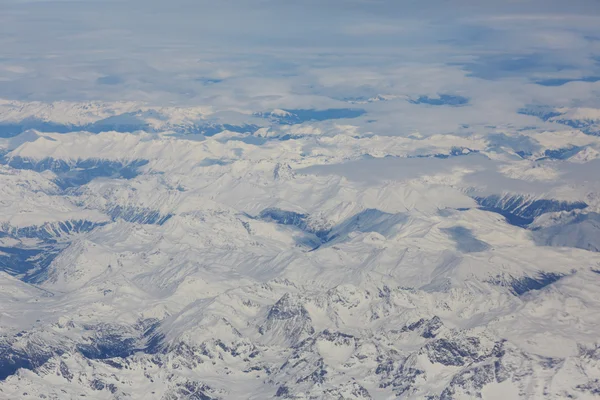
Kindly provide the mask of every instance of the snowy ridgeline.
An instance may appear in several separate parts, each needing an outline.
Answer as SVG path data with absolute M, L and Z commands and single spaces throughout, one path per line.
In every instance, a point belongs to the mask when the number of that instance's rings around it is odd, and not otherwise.
M 600 182 L 594 172 L 600 168 L 600 138 L 587 129 L 495 135 L 376 136 L 349 124 L 363 113 L 355 108 L 331 110 L 274 110 L 226 120 L 210 109 L 149 108 L 135 103 L 99 104 L 1 102 L 2 136 L 0 143 L 0 398 L 189 399 L 425 399 L 564 399 L 591 399 L 600 397 L 600 347 L 597 332 L 600 321 Z M 560 110 L 562 120 L 583 117 L 572 110 Z M 556 113 L 535 115 L 544 120 L 560 118 Z M 413 104 L 434 104 L 430 98 L 418 98 Z

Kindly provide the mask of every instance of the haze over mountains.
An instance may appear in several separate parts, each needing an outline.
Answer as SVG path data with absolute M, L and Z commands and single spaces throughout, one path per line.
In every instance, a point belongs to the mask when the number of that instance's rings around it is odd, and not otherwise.
M 0 398 L 13 399 L 468 399 L 594 399 L 600 397 L 600 178 L 600 56 L 597 2 L 529 2 L 488 5 L 476 2 L 272 2 L 155 2 L 94 0 L 85 2 L 7 0 L 0 7 L 0 47 L 7 50 L 0 64 Z

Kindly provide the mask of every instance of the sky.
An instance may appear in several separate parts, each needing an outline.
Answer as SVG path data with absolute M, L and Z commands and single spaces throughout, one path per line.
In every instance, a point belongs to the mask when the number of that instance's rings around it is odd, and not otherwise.
M 529 120 L 514 111 L 530 104 L 597 107 L 600 79 L 600 2 L 593 0 L 558 1 L 526 0 L 499 1 L 447 0 L 406 1 L 378 0 L 332 0 L 320 1 L 226 0 L 217 2 L 201 0 L 1 0 L 0 5 L 0 97 L 11 100 L 34 101 L 137 100 L 157 105 L 210 105 L 218 109 L 254 112 L 277 108 L 347 108 L 349 99 L 359 101 L 378 96 L 404 100 L 365 106 L 379 133 L 393 135 L 399 126 L 403 132 L 456 130 L 465 125 L 510 123 L 525 127 Z M 469 99 L 464 107 L 418 107 L 405 99 L 433 98 L 441 94 Z

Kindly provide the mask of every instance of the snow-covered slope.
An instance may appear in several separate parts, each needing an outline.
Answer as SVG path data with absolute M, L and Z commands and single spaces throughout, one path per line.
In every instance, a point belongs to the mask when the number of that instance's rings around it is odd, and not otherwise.
M 379 136 L 347 123 L 326 122 L 301 110 L 247 113 L 248 120 L 219 120 L 225 129 L 210 135 L 181 135 L 176 126 L 197 124 L 217 112 L 210 109 L 155 108 L 138 104 L 19 103 L 6 101 L 0 104 L 0 118 L 8 124 L 33 118 L 53 125 L 18 128 L 25 132 L 1 140 L 0 191 L 0 398 L 189 399 L 394 399 L 526 398 L 530 399 L 597 398 L 599 391 L 600 262 L 599 243 L 600 182 L 591 171 L 598 167 L 599 138 L 585 133 L 530 132 L 531 151 L 525 154 L 508 135 Z M 104 119 L 125 124 L 122 114 L 137 119 L 135 133 L 121 129 L 84 129 Z M 264 127 L 246 131 L 226 128 L 255 122 L 262 117 Z

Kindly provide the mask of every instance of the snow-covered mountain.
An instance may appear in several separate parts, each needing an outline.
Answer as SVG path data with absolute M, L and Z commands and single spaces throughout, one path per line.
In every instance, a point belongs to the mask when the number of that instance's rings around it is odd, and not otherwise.
M 0 193 L 0 329 L 0 398 L 189 399 L 393 399 L 526 398 L 530 399 L 597 398 L 600 388 L 600 346 L 598 342 L 600 265 L 600 181 L 590 171 L 598 167 L 600 139 L 587 133 L 530 132 L 531 151 L 525 154 L 508 135 L 379 136 L 350 124 L 355 115 L 279 110 L 249 113 L 248 120 L 233 119 L 229 126 L 249 126 L 259 118 L 264 124 L 257 130 L 229 130 L 226 121 L 211 135 L 173 129 L 208 118 L 215 110 L 143 107 L 139 104 L 18 103 L 5 101 L 0 105 L 2 122 L 16 130 L 1 140 Z M 124 114 L 137 119 L 126 129 L 113 129 Z

